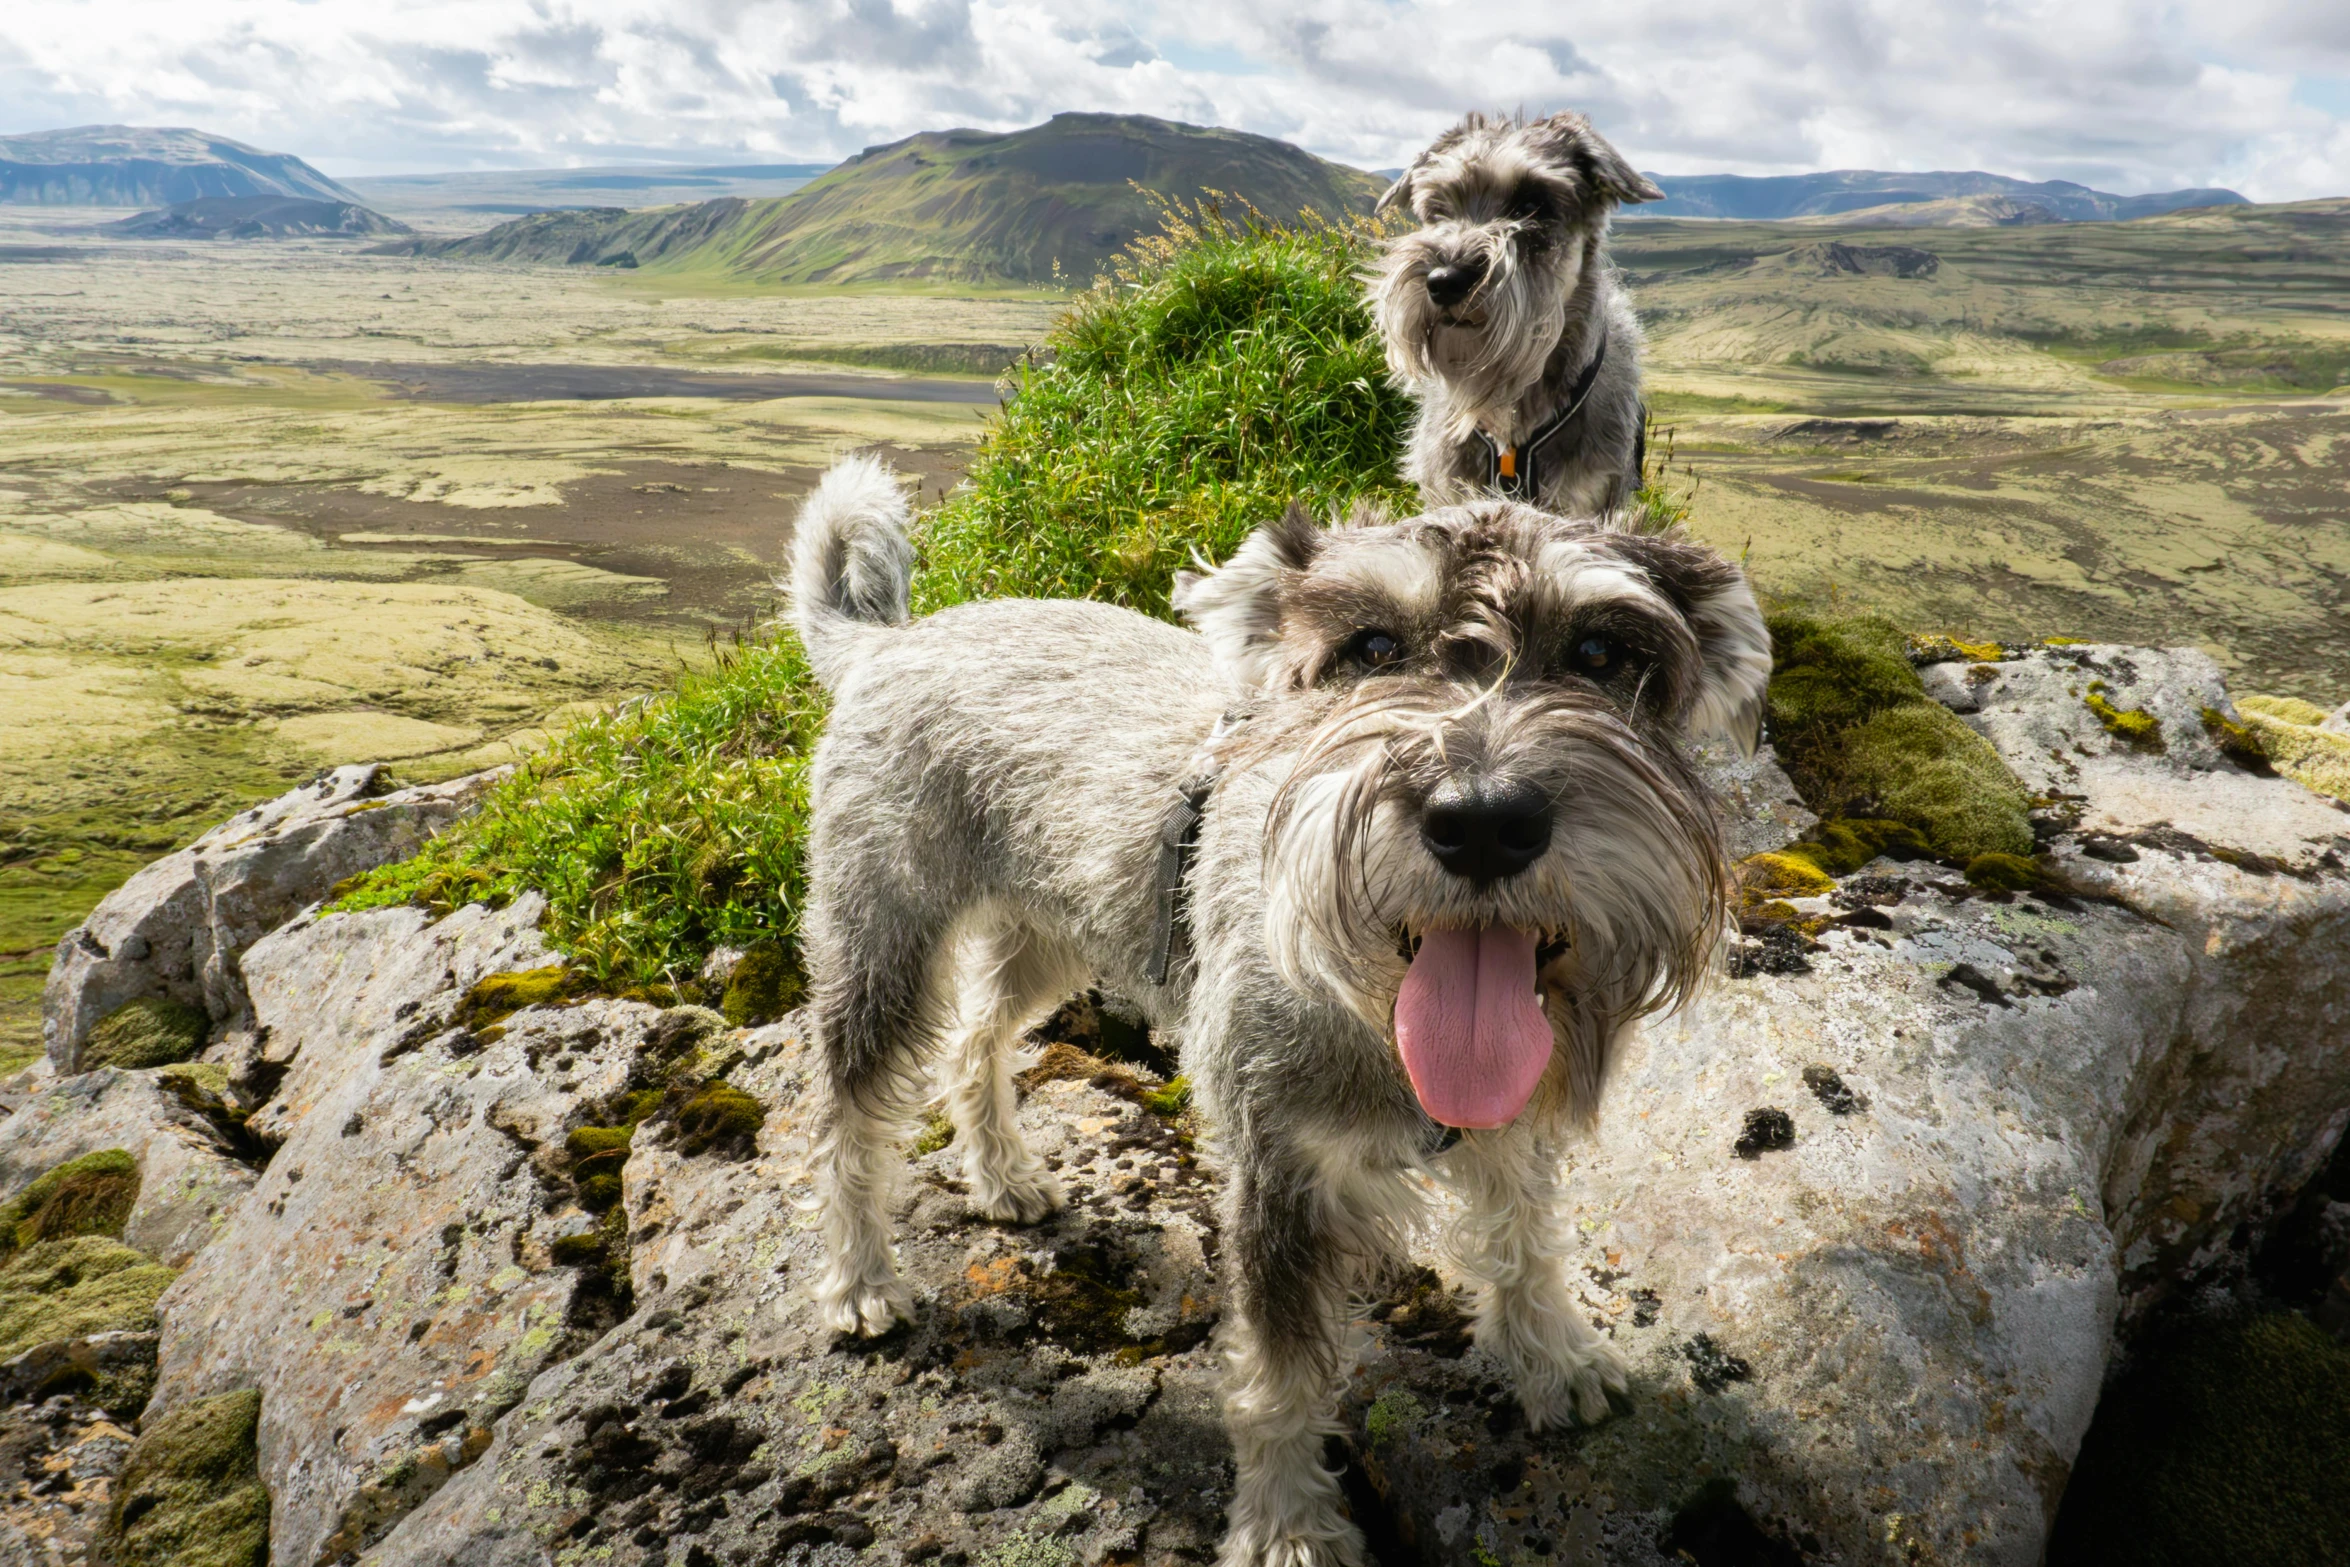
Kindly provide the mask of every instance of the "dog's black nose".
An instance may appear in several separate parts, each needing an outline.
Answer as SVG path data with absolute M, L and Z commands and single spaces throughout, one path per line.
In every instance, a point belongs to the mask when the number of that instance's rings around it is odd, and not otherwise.
M 1547 795 L 1528 784 L 1482 781 L 1466 784 L 1447 782 L 1431 795 L 1423 815 L 1421 833 L 1425 846 L 1447 871 L 1481 884 L 1517 875 L 1539 860 L 1550 844 L 1553 812 Z
M 1450 307 L 1467 298 L 1483 280 L 1487 269 L 1486 263 L 1482 257 L 1470 257 L 1431 268 L 1425 275 L 1425 287 L 1432 302 L 1441 307 Z

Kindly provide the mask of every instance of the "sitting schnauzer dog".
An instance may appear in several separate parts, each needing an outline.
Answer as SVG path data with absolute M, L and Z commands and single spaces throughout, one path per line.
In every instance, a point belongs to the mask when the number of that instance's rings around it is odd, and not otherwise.
M 1424 1215 L 1425 1173 L 1459 1196 L 1454 1254 L 1481 1289 L 1475 1337 L 1508 1367 L 1533 1428 L 1603 1415 L 1626 1372 L 1568 1293 L 1556 1192 L 1560 1138 L 1595 1116 L 1604 1070 L 1636 1020 L 1691 993 L 1725 924 L 1727 876 L 1713 802 L 1681 745 L 1701 729 L 1752 741 L 1768 668 L 1768 636 L 1740 569 L 1706 547 L 1561 519 L 1504 499 L 1322 528 L 1297 511 L 1255 532 L 1223 567 L 1180 575 L 1174 601 L 1196 631 L 1094 601 L 985 600 L 909 621 L 906 505 L 887 470 L 864 458 L 835 467 L 806 506 L 795 538 L 794 618 L 834 708 L 812 769 L 811 883 L 802 936 L 813 979 L 822 1218 L 830 1253 L 816 1305 L 834 1331 L 880 1335 L 913 1309 L 894 1262 L 887 1198 L 936 1055 L 948 1061 L 945 1095 L 977 1212 L 1000 1222 L 1040 1221 L 1063 1199 L 1017 1129 L 1014 1073 L 1021 1030 L 1088 982 L 1136 999 L 1181 1053 L 1223 1164 L 1222 1229 L 1232 1359 L 1225 1397 L 1238 1474 L 1221 1561 L 1228 1567 L 1353 1567 L 1364 1550 L 1323 1456 L 1345 1375 L 1350 1294 L 1384 1278 Z
M 1382 197 L 1378 210 L 1406 209 L 1421 225 L 1391 241 L 1370 283 L 1371 303 L 1391 370 L 1420 400 L 1402 469 L 1428 506 L 1454 504 L 1497 491 L 1565 516 L 1605 516 L 1623 505 L 1639 486 L 1645 434 L 1638 321 L 1601 250 L 1611 211 L 1621 203 L 1658 200 L 1664 195 L 1577 114 L 1563 113 L 1530 123 L 1471 114 L 1425 150 Z

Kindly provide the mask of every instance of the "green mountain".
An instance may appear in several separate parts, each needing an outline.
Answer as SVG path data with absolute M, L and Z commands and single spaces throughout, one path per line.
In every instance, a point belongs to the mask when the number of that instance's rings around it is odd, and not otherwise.
M 231 139 L 187 128 L 152 128 L 102 125 L 0 137 L 0 203 L 153 207 L 213 197 L 287 196 L 356 204 L 356 195 L 293 155 L 268 153 Z
M 865 151 L 792 195 L 765 201 L 728 200 L 642 212 L 607 209 L 536 214 L 463 239 L 401 245 L 400 250 L 435 256 L 718 271 L 762 283 L 847 283 L 913 280 L 991 286 L 1089 282 L 1128 242 L 1159 227 L 1146 191 L 1188 199 L 1217 191 L 1285 221 L 1309 210 L 1331 221 L 1370 210 L 1385 185 L 1379 178 L 1265 137 L 1144 117 L 1071 113 L 1008 135 L 962 130 L 927 133 Z
M 360 205 L 283 196 L 205 197 L 104 225 L 108 229 L 130 236 L 156 238 L 268 239 L 307 237 L 377 237 L 411 232 L 405 225 Z

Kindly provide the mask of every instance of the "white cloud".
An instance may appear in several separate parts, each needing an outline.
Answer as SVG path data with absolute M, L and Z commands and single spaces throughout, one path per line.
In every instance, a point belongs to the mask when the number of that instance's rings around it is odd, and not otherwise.
M 2267 200 L 2350 192 L 2350 7 L 2292 0 L 1832 0 L 1684 0 L 1671 7 L 1271 0 L 363 0 L 32 0 L 0 19 L 0 130 L 103 121 L 192 124 L 305 156 L 336 172 L 605 161 L 642 157 L 826 159 L 922 129 L 960 125 L 1009 130 L 1065 108 L 1141 112 L 1262 131 L 1371 168 L 1398 164 L 1465 107 L 1583 108 L 1644 166 L 1669 171 L 1788 172 L 1827 167 L 1976 168 L 2132 191 L 2227 183 Z

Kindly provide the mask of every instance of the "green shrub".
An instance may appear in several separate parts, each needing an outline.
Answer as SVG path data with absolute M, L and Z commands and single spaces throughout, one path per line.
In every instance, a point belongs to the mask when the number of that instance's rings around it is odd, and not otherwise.
M 1767 696 L 1772 736 L 1779 757 L 1806 803 L 1825 818 L 1869 818 L 1913 828 L 1933 853 L 1962 865 L 1984 854 L 2030 856 L 2033 846 L 2026 792 L 1989 743 L 1928 696 L 1908 659 L 1906 636 L 1890 622 L 1871 615 L 1829 620 L 1795 612 L 1771 617 L 1775 663 Z
M 966 483 L 927 522 L 916 595 L 918 611 L 974 599 L 1011 596 L 1100 598 L 1165 617 L 1172 575 L 1197 553 L 1218 561 L 1294 499 L 1319 514 L 1364 498 L 1410 508 L 1411 492 L 1396 476 L 1411 405 L 1389 379 L 1356 275 L 1367 257 L 1361 229 L 1272 229 L 1258 220 L 1232 221 L 1212 207 L 1169 209 L 1168 230 L 1123 257 L 1111 279 L 1079 297 L 1047 338 L 1048 363 L 1018 370 L 1004 417 L 986 439 Z
M 257 1447 L 260 1393 L 246 1390 L 198 1400 L 149 1422 L 129 1450 L 115 1493 L 117 1501 L 106 1528 L 117 1567 L 268 1567 L 270 1498 L 259 1472 Z
M 165 997 L 146 997 L 130 1001 L 109 1014 L 91 1029 L 79 1063 L 84 1071 L 103 1068 L 144 1069 L 189 1061 L 204 1049 L 210 1030 L 210 1018 L 203 1010 Z

